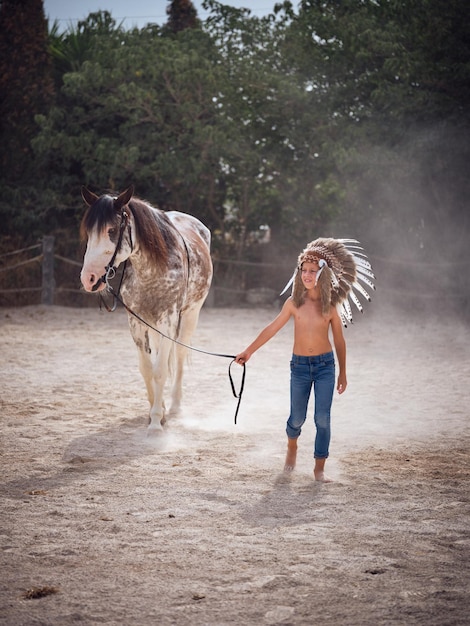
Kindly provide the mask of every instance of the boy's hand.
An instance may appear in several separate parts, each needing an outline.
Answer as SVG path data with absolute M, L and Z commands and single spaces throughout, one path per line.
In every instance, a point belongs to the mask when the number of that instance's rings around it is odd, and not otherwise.
M 346 390 L 347 384 L 346 376 L 345 375 L 340 373 L 338 377 L 337 386 L 337 390 L 339 394 L 341 394 Z
M 251 355 L 247 352 L 245 351 L 240 353 L 235 357 L 235 358 L 236 363 L 243 365 L 249 360 L 250 356 Z

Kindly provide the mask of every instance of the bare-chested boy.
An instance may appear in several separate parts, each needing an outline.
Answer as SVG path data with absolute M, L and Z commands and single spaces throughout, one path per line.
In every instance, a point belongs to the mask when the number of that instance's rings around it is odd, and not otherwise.
M 341 395 L 347 387 L 346 370 L 346 346 L 343 334 L 341 319 L 335 307 L 330 305 L 329 286 L 325 289 L 317 278 L 322 272 L 327 273 L 327 264 L 323 258 L 307 248 L 299 258 L 297 277 L 297 290 L 286 301 L 277 317 L 261 331 L 254 341 L 243 351 L 236 356 L 236 363 L 245 364 L 255 351 L 268 342 L 293 316 L 294 320 L 294 341 L 291 365 L 291 409 L 286 429 L 288 441 L 284 471 L 292 471 L 296 465 L 297 441 L 306 418 L 308 403 L 313 383 L 315 398 L 315 406 L 314 417 L 316 429 L 314 456 L 315 460 L 314 479 L 321 482 L 332 482 L 324 472 L 325 461 L 329 454 L 330 432 L 330 413 L 335 385 L 335 361 L 329 337 L 329 329 L 331 329 L 339 370 L 336 388 Z M 331 283 L 331 279 L 325 275 L 322 282 Z

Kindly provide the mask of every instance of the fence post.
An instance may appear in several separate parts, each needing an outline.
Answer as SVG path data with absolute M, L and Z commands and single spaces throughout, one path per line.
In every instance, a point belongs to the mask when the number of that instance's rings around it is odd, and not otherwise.
M 44 236 L 42 247 L 43 258 L 42 265 L 42 296 L 41 303 L 47 305 L 53 305 L 54 301 L 55 280 L 54 277 L 54 236 Z

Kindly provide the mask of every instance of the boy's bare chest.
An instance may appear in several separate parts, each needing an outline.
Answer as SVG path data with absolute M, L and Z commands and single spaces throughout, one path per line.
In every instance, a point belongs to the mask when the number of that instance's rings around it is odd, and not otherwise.
M 294 323 L 294 353 L 298 355 L 311 356 L 325 353 L 330 351 L 331 347 L 328 336 L 328 330 L 330 321 L 329 317 L 323 316 L 321 312 L 321 302 L 316 303 L 310 301 L 299 307 L 296 313 Z
M 316 331 L 327 330 L 329 323 L 329 318 L 323 316 L 321 309 L 321 300 L 315 301 L 310 300 L 296 310 L 295 323 L 296 331 L 309 334 Z

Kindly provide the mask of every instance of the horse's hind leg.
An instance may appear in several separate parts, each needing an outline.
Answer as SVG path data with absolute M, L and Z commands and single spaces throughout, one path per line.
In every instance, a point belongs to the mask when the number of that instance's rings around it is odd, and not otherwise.
M 173 381 L 171 397 L 171 405 L 168 418 L 176 416 L 180 414 L 182 397 L 182 385 L 184 365 L 188 351 L 186 348 L 176 343 L 175 348 L 175 369 L 173 377 Z M 200 302 L 184 312 L 181 317 L 178 339 L 178 341 L 190 346 L 191 339 L 197 325 L 202 302 Z

